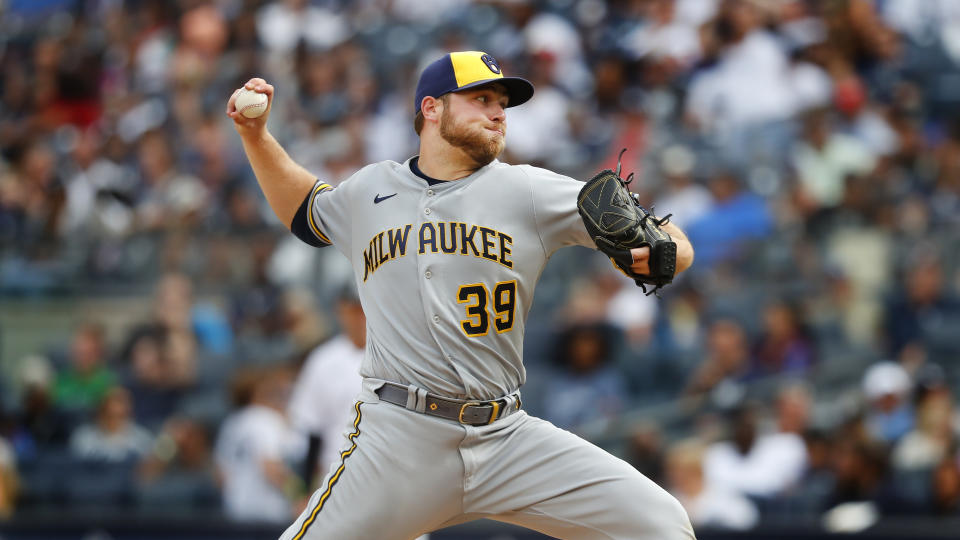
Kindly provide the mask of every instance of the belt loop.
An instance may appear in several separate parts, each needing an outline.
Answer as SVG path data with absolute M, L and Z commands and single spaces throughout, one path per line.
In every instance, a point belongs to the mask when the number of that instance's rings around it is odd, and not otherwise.
M 426 400 L 428 392 L 424 389 L 418 389 L 417 392 L 416 408 L 415 410 L 420 413 L 424 413 L 426 409 Z
M 409 410 L 417 410 L 418 392 L 418 388 L 412 384 L 407 386 L 407 400 L 405 408 Z

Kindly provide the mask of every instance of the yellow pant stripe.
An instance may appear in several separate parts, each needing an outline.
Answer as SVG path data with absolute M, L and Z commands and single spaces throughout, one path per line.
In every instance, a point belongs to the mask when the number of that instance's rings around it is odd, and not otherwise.
M 361 414 L 360 407 L 362 402 L 358 401 L 355 405 L 356 417 L 353 425 L 355 430 L 347 437 L 352 443 L 351 447 L 340 454 L 340 464 L 337 470 L 328 481 L 326 489 L 320 497 L 316 506 L 310 513 L 309 517 L 305 520 L 298 533 L 294 536 L 293 540 L 301 540 L 308 528 L 313 522 L 331 493 L 333 487 L 339 479 L 345 468 L 345 460 L 350 456 L 357 446 L 355 439 L 360 433 L 359 425 L 361 420 Z
M 332 189 L 331 185 L 324 183 L 319 183 L 314 189 L 311 195 L 311 198 L 308 207 L 308 218 L 309 224 L 312 230 L 317 237 L 328 244 L 332 244 L 328 237 L 321 232 L 316 224 L 314 219 L 313 206 L 314 201 L 317 194 L 327 189 Z

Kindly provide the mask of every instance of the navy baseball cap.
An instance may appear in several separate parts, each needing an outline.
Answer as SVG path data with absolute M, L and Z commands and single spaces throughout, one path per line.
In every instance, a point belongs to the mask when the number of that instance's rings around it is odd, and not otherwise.
M 423 71 L 418 82 L 415 100 L 415 113 L 419 113 L 423 98 L 429 96 L 437 98 L 447 93 L 460 91 L 494 82 L 502 84 L 506 87 L 509 98 L 507 107 L 517 106 L 529 100 L 534 92 L 533 84 L 522 78 L 504 76 L 498 63 L 491 55 L 481 51 L 464 51 L 450 53 L 431 63 Z

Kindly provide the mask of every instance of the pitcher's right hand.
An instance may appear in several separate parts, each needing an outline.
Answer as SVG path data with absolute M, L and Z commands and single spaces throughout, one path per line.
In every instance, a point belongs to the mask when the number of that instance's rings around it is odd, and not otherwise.
M 274 92 L 274 87 L 261 78 L 253 78 L 244 84 L 244 88 L 254 91 L 266 94 L 268 99 L 267 108 L 262 115 L 256 118 L 248 118 L 239 113 L 236 108 L 235 103 L 237 95 L 241 89 L 238 88 L 230 97 L 227 104 L 226 113 L 234 122 L 235 128 L 241 136 L 252 135 L 261 132 L 265 129 L 267 119 L 271 110 Z

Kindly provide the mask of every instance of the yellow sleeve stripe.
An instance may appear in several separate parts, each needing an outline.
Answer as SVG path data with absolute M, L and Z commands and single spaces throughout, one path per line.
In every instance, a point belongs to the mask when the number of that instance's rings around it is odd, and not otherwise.
M 319 499 L 315 508 L 310 512 L 309 516 L 304 522 L 299 531 L 293 538 L 293 540 L 301 540 L 309 527 L 314 522 L 316 517 L 331 494 L 333 487 L 339 479 L 345 468 L 345 461 L 353 452 L 357 446 L 355 438 L 360 434 L 361 409 L 362 402 L 357 401 L 355 405 L 356 417 L 353 425 L 355 430 L 347 437 L 352 443 L 351 447 L 340 454 L 340 464 L 338 468 L 328 481 L 326 489 Z
M 311 194 L 310 201 L 308 205 L 308 221 L 312 231 L 317 237 L 328 244 L 333 244 L 326 235 L 321 232 L 315 221 L 314 217 L 313 206 L 316 195 L 328 189 L 334 189 L 329 184 L 323 183 L 318 183 Z

